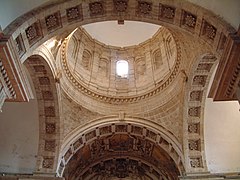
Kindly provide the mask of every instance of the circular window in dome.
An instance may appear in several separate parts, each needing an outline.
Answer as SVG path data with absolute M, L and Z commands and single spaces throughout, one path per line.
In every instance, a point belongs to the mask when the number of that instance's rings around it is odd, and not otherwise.
M 122 78 L 127 78 L 128 76 L 128 70 L 129 70 L 128 66 L 128 62 L 125 60 L 118 60 L 116 64 L 116 70 L 117 76 L 118 76 Z

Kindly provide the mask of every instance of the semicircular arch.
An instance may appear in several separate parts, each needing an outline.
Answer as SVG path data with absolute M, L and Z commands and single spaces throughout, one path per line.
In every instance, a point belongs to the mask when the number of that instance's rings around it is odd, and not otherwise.
M 32 11 L 17 19 L 4 30 L 5 34 L 12 37 L 15 41 L 21 61 L 23 62 L 29 58 L 34 58 L 35 56 L 30 57 L 35 49 L 51 38 L 60 34 L 65 37 L 78 27 L 85 24 L 109 20 L 118 20 L 120 19 L 138 21 L 162 25 L 170 29 L 187 32 L 202 41 L 207 43 L 212 49 L 220 58 L 225 47 L 227 37 L 237 31 L 232 27 L 209 11 L 186 1 L 179 1 L 175 0 L 167 2 L 157 1 L 151 2 L 128 0 L 130 1 L 120 1 L 125 4 L 123 9 L 119 7 L 118 1 L 98 1 L 94 2 L 86 1 L 70 1 L 55 3 L 39 9 Z M 184 161 L 192 172 L 199 170 L 199 167 L 203 171 L 207 170 L 204 160 L 201 159 L 204 154 L 204 150 L 202 146 L 197 156 L 191 156 L 190 144 L 196 144 L 197 141 L 191 141 L 187 139 L 184 145 L 186 152 L 185 157 L 188 162 Z M 189 116 L 194 118 L 200 114 L 200 118 L 203 118 L 200 105 L 194 104 L 194 106 L 187 104 L 186 115 L 188 123 L 185 128 L 189 133 L 195 132 L 201 124 L 202 130 L 202 120 L 197 123 L 194 120 L 188 121 Z M 187 89 L 186 100 L 194 97 L 196 83 L 207 82 L 207 79 L 212 72 L 211 67 L 208 75 L 201 74 L 204 70 L 197 74 L 188 76 L 190 86 L 194 91 Z M 44 161 L 44 157 L 38 160 L 40 166 L 48 166 L 56 163 L 56 159 L 52 159 L 47 156 Z M 207 67 L 201 64 L 197 69 L 192 69 L 199 72 L 198 68 Z M 54 83 L 54 79 L 50 75 L 51 82 Z M 140 8 L 146 5 L 151 8 Z M 55 21 L 49 21 L 52 16 Z M 38 72 L 32 75 L 38 77 Z M 199 138 L 200 142 L 203 142 L 203 138 Z M 40 91 L 39 98 L 43 97 Z M 100 7 L 97 11 L 94 7 Z M 40 82 L 39 77 L 36 82 Z M 35 71 L 32 65 L 33 71 Z
M 97 22 L 114 20 L 125 19 L 125 20 L 138 21 L 162 25 L 170 29 L 176 29 L 182 31 L 188 32 L 206 42 L 217 52 L 223 48 L 227 36 L 237 31 L 228 24 L 215 16 L 212 12 L 186 1 L 178 1 L 176 0 L 162 3 L 161 1 L 148 2 L 131 0 L 129 1 L 122 1 L 125 8 L 121 9 L 121 3 L 116 3 L 119 1 L 99 1 L 95 2 L 87 1 L 69 1 L 71 0 L 58 3 L 52 3 L 43 8 L 32 11 L 18 18 L 7 27 L 3 32 L 7 35 L 13 36 L 16 42 L 18 51 L 21 56 L 22 61 L 26 60 L 34 49 L 51 38 L 60 34 L 67 36 L 69 34 L 75 29 L 82 25 Z M 145 3 L 151 8 L 143 8 Z M 177 17 L 184 17 L 181 19 Z M 97 6 L 100 9 L 96 9 Z
M 204 144 L 205 146 L 204 137 L 204 111 L 205 101 L 207 97 L 207 93 L 209 86 L 211 76 L 218 62 L 218 58 L 214 54 L 210 53 L 203 53 L 201 56 L 197 57 L 193 65 L 193 69 L 191 73 L 188 77 L 187 87 L 185 94 L 185 101 L 184 103 L 185 109 L 183 113 L 184 119 L 183 125 L 186 130 L 184 134 L 184 141 L 183 145 L 185 150 L 185 158 L 186 168 L 188 172 L 193 172 L 197 170 L 204 172 L 206 172 L 207 168 L 205 156 L 205 151 Z
M 39 140 L 37 160 L 36 168 L 36 172 L 45 173 L 51 173 L 55 174 L 57 166 L 59 149 L 60 145 L 60 124 L 59 107 L 57 90 L 54 77 L 51 68 L 43 57 L 39 55 L 31 55 L 24 63 L 33 81 L 34 87 L 36 92 L 36 96 L 38 103 L 39 125 Z
M 91 144 L 95 141 L 119 134 L 120 135 L 133 136 L 140 140 L 146 140 L 150 142 L 156 146 L 161 148 L 172 159 L 176 166 L 178 170 L 181 174 L 185 172 L 184 161 L 183 162 L 184 157 L 182 148 L 176 137 L 169 131 L 163 127 L 146 119 L 135 117 L 130 117 L 111 116 L 107 117 L 103 117 L 92 121 L 86 124 L 82 127 L 77 128 L 70 134 L 66 137 L 64 141 L 62 146 L 60 155 L 61 161 L 59 162 L 58 173 L 60 176 L 63 174 L 65 166 L 67 165 L 70 160 L 79 150 L 87 145 Z

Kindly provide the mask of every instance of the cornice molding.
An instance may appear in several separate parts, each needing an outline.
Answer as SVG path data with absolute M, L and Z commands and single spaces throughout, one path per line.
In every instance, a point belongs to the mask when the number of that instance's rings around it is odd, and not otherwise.
M 64 73 L 65 73 L 72 85 L 76 87 L 78 91 L 90 97 L 102 102 L 113 104 L 122 104 L 135 103 L 153 96 L 160 93 L 161 92 L 167 88 L 168 88 L 172 81 L 176 78 L 180 71 L 181 61 L 181 51 L 180 47 L 176 38 L 174 37 L 175 43 L 176 41 L 177 53 L 177 58 L 174 65 L 173 70 L 163 82 L 161 81 L 158 83 L 154 89 L 148 92 L 133 96 L 121 97 L 116 97 L 104 95 L 95 91 L 91 90 L 85 86 L 82 82 L 76 79 L 74 75 L 69 68 L 67 57 L 67 53 L 66 50 L 68 45 L 68 41 L 66 38 L 64 41 L 61 48 L 61 61 Z
M 18 54 L 15 48 L 14 40 L 11 38 L 5 36 L 1 36 L 0 39 L 0 83 L 5 94 L 7 100 L 10 101 L 19 101 L 17 102 L 27 101 L 31 98 L 33 97 L 30 85 L 29 86 L 28 80 L 22 65 L 19 58 Z
M 209 95 L 209 97 L 213 98 L 214 101 L 222 101 L 237 100 L 237 95 L 236 95 L 240 80 L 240 49 L 240 37 L 239 33 L 234 33 L 236 34 L 230 34 L 227 40 L 225 49 L 223 54 L 221 58 L 215 75 L 211 89 Z M 240 33 L 240 28 L 239 31 Z

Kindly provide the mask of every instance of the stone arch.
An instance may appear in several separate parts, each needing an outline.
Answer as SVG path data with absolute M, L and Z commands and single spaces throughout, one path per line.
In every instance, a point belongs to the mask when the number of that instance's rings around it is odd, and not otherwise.
M 146 72 L 146 61 L 144 56 L 142 57 L 137 57 L 135 60 L 136 77 L 138 78 L 140 76 L 145 74 Z
M 160 47 L 159 49 L 155 50 L 153 53 L 154 59 L 153 57 L 154 70 L 158 70 L 163 63 L 162 59 L 162 55 Z
M 167 59 L 170 59 L 172 55 L 172 51 L 171 47 L 170 43 L 171 45 L 172 38 L 173 37 L 169 36 L 168 37 L 163 39 L 164 46 L 165 50 L 165 52 Z
M 23 63 L 31 54 L 33 50 L 50 38 L 60 34 L 68 34 L 81 25 L 96 22 L 110 20 L 117 20 L 122 19 L 140 21 L 162 25 L 170 29 L 187 32 L 205 42 L 211 46 L 214 53 L 221 57 L 225 47 L 227 37 L 236 31 L 229 25 L 209 11 L 194 5 L 186 1 L 179 1 L 175 0 L 167 2 L 158 1 L 150 2 L 129 0 L 129 1 L 111 1 L 101 1 L 95 2 L 85 1 L 63 1 L 49 5 L 30 12 L 17 19 L 4 30 L 5 34 L 12 37 L 15 41 L 19 57 Z M 202 98 L 200 104 L 196 102 L 196 106 L 192 106 L 191 100 L 196 101 L 200 97 L 206 97 L 201 95 L 201 90 L 195 90 L 194 87 L 205 87 L 202 93 L 206 92 L 206 86 L 209 76 L 212 72 L 212 67 L 201 62 L 198 66 L 193 68 L 193 73 L 188 78 L 188 89 L 186 95 L 185 103 L 187 107 L 185 111 L 186 120 L 185 125 L 186 130 L 184 148 L 186 156 L 186 165 L 191 173 L 199 170 L 203 171 L 207 170 L 204 158 L 203 146 L 201 146 L 200 151 L 193 150 L 199 143 L 203 145 L 203 136 L 196 141 L 190 138 L 192 134 L 202 133 L 203 119 L 201 102 L 203 103 Z M 45 164 L 56 164 L 56 161 L 50 158 L 45 160 Z M 199 121 L 189 121 L 188 118 L 199 118 Z M 206 69 L 210 68 L 209 73 Z
M 82 59 L 81 63 L 84 69 L 89 70 L 91 65 L 92 57 L 91 53 L 89 51 L 85 49 L 83 52 Z
M 185 96 L 185 101 L 184 106 L 185 104 L 184 119 L 184 128 L 186 131 L 184 135 L 184 145 L 185 155 L 186 171 L 190 173 L 198 171 L 205 172 L 207 171 L 207 167 L 206 162 L 204 151 L 204 136 L 203 132 L 204 122 L 204 107 L 205 101 L 207 97 L 207 92 L 211 76 L 218 61 L 216 56 L 211 53 L 207 53 L 199 57 L 193 65 L 193 70 L 188 78 L 187 88 Z
M 180 2 L 176 0 L 162 3 L 162 1 L 147 2 L 143 1 L 139 2 L 134 0 L 128 1 L 121 1 L 121 3 L 114 3 L 110 0 L 108 4 L 104 1 L 96 2 L 84 1 L 80 2 L 67 0 L 67 2 L 63 2 L 53 3 L 37 10 L 28 13 L 17 19 L 8 26 L 4 31 L 4 33 L 11 36 L 12 35 L 16 42 L 17 48 L 23 62 L 30 55 L 32 50 L 50 38 L 60 34 L 69 34 L 76 28 L 82 25 L 90 23 L 102 21 L 124 19 L 136 21 L 140 21 L 162 25 L 170 29 L 174 29 L 188 32 L 208 43 L 216 52 L 221 51 L 224 47 L 224 41 L 229 34 L 235 33 L 235 29 L 206 9 L 196 6 L 186 1 Z M 120 8 L 121 4 L 124 4 L 124 9 Z M 144 8 L 146 6 L 150 8 Z
M 42 56 L 38 55 L 31 55 L 24 63 L 33 81 L 34 87 L 36 91 L 36 97 L 38 102 L 39 116 L 39 143 L 37 160 L 36 169 L 36 173 L 52 173 L 54 176 L 57 166 L 59 149 L 60 145 L 60 125 L 59 108 L 57 90 L 54 77 L 52 72 L 47 62 Z
M 82 148 L 102 138 L 106 138 L 117 134 L 128 135 L 136 137 L 142 140 L 147 140 L 163 150 L 168 154 L 170 159 L 174 162 L 180 174 L 184 174 L 185 170 L 183 159 L 183 153 L 182 148 L 175 136 L 169 131 L 163 127 L 155 123 L 149 121 L 145 119 L 134 117 L 125 117 L 120 115 L 118 116 L 113 116 L 100 118 L 92 121 L 83 127 L 79 127 L 66 137 L 62 146 L 61 155 L 61 159 L 59 163 L 58 170 L 58 174 L 59 176 L 63 175 L 64 169 L 73 156 Z
M 104 77 L 108 77 L 109 73 L 110 74 L 109 70 L 109 66 L 110 64 L 108 59 L 106 58 L 100 58 L 98 64 L 99 62 L 98 68 L 98 72 L 104 76 Z

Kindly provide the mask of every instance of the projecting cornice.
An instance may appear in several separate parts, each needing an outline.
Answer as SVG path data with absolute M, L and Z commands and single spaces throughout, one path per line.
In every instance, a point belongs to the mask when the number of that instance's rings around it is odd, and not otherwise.
M 73 85 L 80 92 L 96 100 L 107 103 L 114 104 L 124 104 L 135 103 L 149 98 L 162 92 L 170 86 L 170 85 L 180 73 L 181 61 L 181 50 L 177 38 L 175 38 L 165 29 L 155 34 L 155 37 L 143 43 L 147 47 L 156 46 L 155 48 L 144 50 L 144 48 L 139 46 L 129 47 L 123 49 L 116 47 L 106 49 L 101 46 L 97 47 L 103 52 L 108 50 L 111 54 L 117 53 L 120 58 L 124 57 L 128 57 L 129 64 L 133 67 L 133 73 L 129 74 L 129 78 L 123 79 L 116 77 L 114 68 L 111 69 L 109 65 L 106 65 L 107 71 L 112 72 L 112 76 L 108 75 L 101 76 L 101 71 L 97 71 L 91 70 L 91 76 L 99 76 L 103 79 L 108 82 L 107 85 L 98 83 L 99 79 L 95 82 L 87 82 L 87 75 L 90 71 L 83 68 L 76 69 L 76 67 L 82 66 L 80 62 L 78 66 L 71 67 L 71 62 L 77 61 L 68 56 L 70 47 L 78 47 L 71 42 L 71 38 L 63 42 L 61 50 L 61 61 L 64 73 L 70 82 L 67 86 Z M 168 51 L 158 45 L 159 36 L 162 37 L 166 36 L 171 38 L 172 46 L 173 55 L 169 55 L 169 57 L 161 56 L 160 60 L 155 60 L 156 52 L 163 52 Z M 97 62 L 105 58 L 107 62 L 115 65 L 115 57 L 108 59 L 100 56 L 100 58 L 93 59 Z M 125 86 L 128 92 L 127 94 L 121 93 L 119 86 L 123 85 L 124 82 L 127 82 Z M 138 64 L 137 60 L 142 61 L 145 68 L 142 73 L 138 71 L 140 65 Z M 141 85 L 142 81 L 138 80 L 141 78 L 145 78 L 144 80 L 148 82 L 148 89 L 143 91 L 145 84 Z M 154 61 L 161 61 L 161 68 L 157 68 Z M 152 83 L 150 79 L 146 74 L 150 74 L 151 72 L 154 78 Z M 159 72 L 169 68 L 169 72 L 167 71 L 164 75 Z M 139 54 L 133 55 L 127 51 L 134 51 Z M 98 87 L 104 89 L 106 93 L 99 91 Z M 149 55 L 149 57 L 139 52 L 141 51 Z M 172 65 L 172 67 L 168 67 L 169 60 Z M 81 74 L 81 77 L 76 76 L 77 72 Z M 82 62 L 82 54 L 80 54 L 79 58 Z M 90 48 L 98 45 L 91 44 Z M 91 69 L 97 69 L 100 67 L 96 66 Z M 146 70 L 147 66 L 151 67 L 150 70 Z M 97 88 L 91 87 L 97 84 Z M 87 44 L 83 38 L 82 42 Z M 148 66 L 145 61 L 150 62 Z M 82 33 L 80 29 L 77 33 Z M 106 86 L 110 83 L 110 88 Z M 160 42 L 165 45 L 164 41 Z M 94 51 L 89 48 L 92 53 Z M 89 79 L 93 79 L 93 77 L 89 77 Z M 135 92 L 132 90 L 136 88 Z M 154 53 L 150 52 L 154 50 Z M 149 71 L 153 69 L 153 72 Z M 94 63 L 99 64 L 99 62 Z M 93 84 L 92 86 L 88 84 Z
M 236 94 L 239 87 L 240 78 L 239 73 L 240 75 L 240 29 L 239 27 L 238 33 L 232 34 L 231 33 L 226 41 L 225 49 L 219 63 L 214 79 L 209 95 L 209 97 L 213 98 L 214 101 L 220 101 L 237 100 L 237 96 Z
M 0 100 L 2 103 L 0 103 L 0 109 L 2 105 L 2 104 L 6 99 L 10 101 L 28 101 L 32 96 L 32 92 L 31 92 L 29 84 L 28 85 L 26 74 L 25 74 L 16 49 L 15 48 L 14 40 L 13 39 L 6 36 L 4 36 L 1 32 L 0 39 L 0 92 Z

